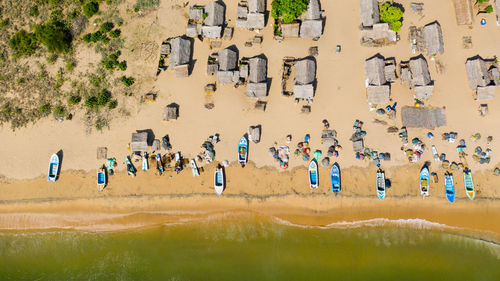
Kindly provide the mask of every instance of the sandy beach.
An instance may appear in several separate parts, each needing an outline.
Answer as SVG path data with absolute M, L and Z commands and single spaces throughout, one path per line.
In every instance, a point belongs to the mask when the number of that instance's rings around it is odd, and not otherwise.
M 268 77 L 272 79 L 265 113 L 254 109 L 255 100 L 246 97 L 244 87 L 235 89 L 232 85 L 220 85 L 213 96 L 207 97 L 203 91 L 205 84 L 215 82 L 216 77 L 206 75 L 206 58 L 212 53 L 207 42 L 195 40 L 193 58 L 195 62 L 192 74 L 186 78 L 176 78 L 171 71 L 163 72 L 155 79 L 157 57 L 141 59 L 141 53 L 134 50 L 135 42 L 125 46 L 124 55 L 137 58 L 136 62 L 130 60 L 129 72 L 151 78 L 141 88 L 158 94 L 158 100 L 153 103 L 119 105 L 128 110 L 130 116 L 116 116 L 108 129 L 88 134 L 81 116 L 76 115 L 72 121 L 58 122 L 49 118 L 15 131 L 6 126 L 0 128 L 0 175 L 0 230 L 68 228 L 99 231 L 138 227 L 181 221 L 184 217 L 206 217 L 213 212 L 251 211 L 274 216 L 302 225 L 323 225 L 343 221 L 356 221 L 377 218 L 400 219 L 421 219 L 454 227 L 490 240 L 500 241 L 500 177 L 493 176 L 492 171 L 498 164 L 500 105 L 498 99 L 488 102 L 489 116 L 481 117 L 478 112 L 479 102 L 474 100 L 473 91 L 469 89 L 465 68 L 465 59 L 478 55 L 489 58 L 499 55 L 500 27 L 496 26 L 494 13 L 482 15 L 489 23 L 482 27 L 477 19 L 472 26 L 457 26 L 452 1 L 424 0 L 424 17 L 418 15 L 409 10 L 410 0 L 399 1 L 406 9 L 399 43 L 381 48 L 369 48 L 360 46 L 360 20 L 359 1 L 324 0 L 321 4 L 326 18 L 324 33 L 317 42 L 307 39 L 273 40 L 271 23 L 259 33 L 265 38 L 261 46 L 245 47 L 243 43 L 257 33 L 236 28 L 232 41 L 223 41 L 222 49 L 235 44 L 242 58 L 263 54 L 268 58 Z M 398 103 L 397 117 L 393 121 L 370 110 L 366 99 L 364 61 L 377 53 L 401 61 L 413 57 L 408 40 L 408 28 L 413 25 L 421 26 L 439 20 L 443 32 L 445 52 L 437 57 L 445 67 L 442 73 L 437 72 L 435 62 L 427 57 L 430 73 L 435 85 L 434 95 L 426 101 L 426 105 L 446 108 L 447 125 L 431 131 L 437 137 L 430 141 L 424 137 L 430 130 L 409 128 L 409 138 L 419 137 L 428 145 L 420 162 L 411 165 L 401 150 L 401 141 L 396 134 L 386 134 L 387 126 L 402 126 L 399 108 L 413 104 L 413 93 L 398 81 L 391 86 L 391 100 Z M 222 139 L 215 147 L 217 161 L 227 160 L 233 163 L 227 170 L 227 189 L 220 198 L 213 193 L 213 163 L 206 166 L 200 177 L 193 178 L 189 169 L 178 175 L 170 172 L 160 177 L 151 172 L 139 172 L 136 178 L 129 178 L 124 171 L 123 159 L 131 152 L 127 149 L 132 132 L 150 128 L 158 138 L 169 133 L 174 151 L 181 151 L 185 158 L 196 156 L 208 136 L 219 133 Z M 441 141 L 440 134 L 452 131 L 458 132 L 458 139 L 466 139 L 470 152 L 478 145 L 493 149 L 491 164 L 479 165 L 467 156 L 468 164 L 473 172 L 477 193 L 475 201 L 466 200 L 461 173 L 456 170 L 455 181 L 457 200 L 453 205 L 447 202 L 444 194 L 442 170 L 438 164 L 431 164 L 431 170 L 439 174 L 439 183 L 431 183 L 431 196 L 422 201 L 418 188 L 418 173 L 425 161 L 432 161 L 431 144 L 447 155 L 450 161 L 459 161 L 456 145 Z M 320 189 L 309 190 L 304 160 L 292 156 L 288 171 L 280 171 L 267 150 L 272 146 L 285 144 L 286 135 L 293 135 L 291 150 L 307 134 L 311 134 L 311 149 L 328 150 L 320 142 L 323 119 L 327 119 L 337 132 L 342 151 L 336 161 L 341 165 L 343 189 L 340 195 L 332 196 L 329 186 L 329 174 L 326 168 L 320 168 Z M 311 114 L 300 114 L 300 106 L 280 94 L 281 63 L 284 56 L 306 57 L 310 46 L 318 46 L 317 67 L 317 87 Z M 125 37 L 140 34 L 158 46 L 166 38 L 185 34 L 188 8 L 179 8 L 183 1 L 163 1 L 158 10 L 123 27 Z M 357 119 L 362 120 L 366 131 L 365 146 L 378 151 L 391 153 L 392 161 L 383 161 L 382 166 L 393 183 L 385 201 L 378 201 L 375 191 L 375 166 L 369 162 L 355 159 L 351 142 L 352 124 Z M 108 157 L 117 157 L 119 172 L 110 178 L 110 185 L 101 193 L 95 187 L 95 170 L 104 163 L 96 158 L 96 149 L 101 146 L 108 147 Z M 250 145 L 250 164 L 243 169 L 235 165 L 238 140 L 251 125 L 263 125 L 262 142 Z M 47 183 L 45 176 L 50 154 L 63 150 L 61 178 L 55 183 Z M 162 108 L 173 102 L 180 105 L 179 120 L 162 122 Z M 225 1 L 228 25 L 234 26 L 237 1 Z M 462 49 L 462 36 L 472 36 L 473 48 Z M 475 143 L 469 139 L 476 132 L 484 137 Z M 208 98 L 216 107 L 210 111 L 204 108 Z M 335 45 L 342 45 L 342 53 L 335 53 Z M 486 136 L 493 136 L 493 142 L 486 146 Z M 383 120 L 386 125 L 374 122 L 375 118 Z M 205 4 L 209 1 L 200 1 L 195 4 Z

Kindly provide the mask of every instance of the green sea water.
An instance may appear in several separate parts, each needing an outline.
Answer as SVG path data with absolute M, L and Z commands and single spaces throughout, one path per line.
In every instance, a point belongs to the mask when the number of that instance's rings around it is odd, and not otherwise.
M 318 280 L 500 280 L 500 251 L 497 245 L 437 230 L 421 229 L 410 226 L 368 226 L 352 228 L 305 228 L 287 225 L 271 219 L 257 219 L 239 220 L 220 218 L 201 222 L 158 226 L 153 228 L 105 233 L 91 233 L 74 231 L 8 232 L 0 234 L 0 280 Z

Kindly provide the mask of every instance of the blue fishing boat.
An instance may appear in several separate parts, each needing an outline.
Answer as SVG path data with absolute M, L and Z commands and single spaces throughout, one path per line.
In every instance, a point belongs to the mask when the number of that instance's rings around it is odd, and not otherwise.
M 318 188 L 319 181 L 318 178 L 318 165 L 315 159 L 311 160 L 309 165 L 308 172 L 309 178 L 310 188 L 314 189 Z
M 107 179 L 105 167 L 104 166 L 98 170 L 97 175 L 97 188 L 101 191 L 106 187 L 107 183 Z
M 216 169 L 214 175 L 214 188 L 217 195 L 220 196 L 224 190 L 225 189 L 224 172 L 224 168 L 219 164 Z
M 48 181 L 52 181 L 54 182 L 58 179 L 59 173 L 60 160 L 58 155 L 57 154 L 53 154 L 50 159 L 48 171 Z
M 142 159 L 142 169 L 143 171 L 147 171 L 149 168 L 149 161 L 147 152 L 143 152 Z
M 376 180 L 377 194 L 379 199 L 382 200 L 385 198 L 386 194 L 385 174 L 386 173 L 382 170 L 380 169 L 377 171 Z
M 129 157 L 128 156 L 125 158 L 125 162 L 127 169 L 127 171 L 130 176 L 135 177 L 136 175 L 137 170 L 136 169 L 132 163 Z
M 445 178 L 444 182 L 445 186 L 445 190 L 446 196 L 449 202 L 453 203 L 455 199 L 455 190 L 453 180 L 453 176 L 452 174 L 447 172 L 446 174 L 445 172 Z
M 469 168 L 465 168 L 463 172 L 464 184 L 466 192 L 467 195 L 469 199 L 474 200 L 475 196 L 475 191 L 472 176 L 471 171 Z
M 238 146 L 238 163 L 243 167 L 245 166 L 248 160 L 248 141 L 244 135 L 239 141 Z
M 330 175 L 331 177 L 332 192 L 335 193 L 340 193 L 341 189 L 340 170 L 338 163 L 334 163 L 331 169 Z
M 420 176 L 420 190 L 421 196 L 426 197 L 424 196 L 429 196 L 429 170 L 427 166 L 425 166 L 421 169 Z
M 164 172 L 164 168 L 161 156 L 161 154 L 157 154 L 155 155 L 156 163 L 156 167 L 159 174 L 160 175 L 162 175 Z

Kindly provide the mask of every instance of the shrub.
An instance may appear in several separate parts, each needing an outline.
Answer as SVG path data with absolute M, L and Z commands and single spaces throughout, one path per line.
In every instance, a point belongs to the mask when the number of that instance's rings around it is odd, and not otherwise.
M 96 96 L 93 96 L 86 98 L 85 102 L 85 106 L 89 107 L 90 108 L 97 108 L 98 104 L 98 100 Z
M 43 116 L 45 116 L 49 114 L 50 112 L 50 104 L 48 103 L 46 103 L 42 105 L 39 109 L 39 113 Z
M 112 30 L 114 26 L 111 22 L 106 22 L 102 24 L 101 23 L 100 30 L 102 33 L 106 33 Z
M 101 38 L 101 42 L 106 45 L 107 44 L 111 41 L 110 40 L 108 37 L 104 36 Z
M 72 105 L 76 105 L 80 103 L 81 99 L 81 97 L 79 96 L 72 96 L 68 98 L 68 104 Z
M 109 34 L 110 37 L 113 38 L 118 38 L 120 36 L 121 32 L 121 30 L 119 29 L 114 29 L 116 30 L 112 30 Z
M 76 66 L 76 62 L 73 60 L 67 60 L 66 63 L 66 70 L 69 70 L 67 71 L 72 72 Z
M 493 8 L 492 5 L 490 5 L 486 7 L 485 10 L 486 13 L 492 13 L 493 12 Z
M 290 23 L 306 11 L 309 0 L 273 0 L 272 4 L 271 15 L 274 19 L 282 19 L 284 23 Z
M 120 81 L 127 87 L 129 87 L 135 83 L 135 79 L 133 77 L 129 77 L 123 76 L 120 78 Z
M 126 61 L 122 61 L 118 64 L 118 68 L 122 71 L 125 71 L 127 69 L 127 65 Z
M 38 42 L 34 34 L 33 33 L 29 33 L 24 30 L 19 30 L 21 31 L 16 32 L 11 38 L 9 42 L 9 46 L 17 53 L 21 55 L 29 56 L 35 53 L 35 52 L 38 47 Z
M 384 4 L 380 6 L 380 20 L 383 22 L 390 23 L 392 27 L 393 31 L 400 31 L 402 24 L 401 20 L 403 16 L 403 11 L 399 7 L 394 5 L 389 2 L 385 2 Z
M 89 43 L 93 40 L 91 40 L 92 33 L 88 33 L 86 34 L 82 37 L 82 39 L 83 41 L 87 43 Z
M 54 109 L 54 115 L 57 117 L 61 117 L 63 116 L 65 112 L 65 108 L 62 106 L 56 106 Z
M 391 22 L 392 29 L 393 31 L 398 32 L 400 31 L 402 26 L 402 22 L 401 21 L 397 21 L 392 23 Z
M 49 64 L 53 64 L 57 61 L 58 57 L 58 55 L 54 53 L 50 54 L 49 54 L 46 59 Z
M 9 20 L 7 19 L 0 19 L 0 29 L 2 29 L 9 25 Z
M 111 94 L 110 92 L 106 90 L 103 90 L 98 94 L 97 98 L 98 102 L 96 103 L 100 106 L 103 106 L 107 104 L 110 100 L 111 98 Z
M 94 15 L 99 11 L 99 5 L 96 0 L 92 0 L 90 1 L 89 1 L 83 5 L 83 11 L 84 15 L 88 18 L 90 18 Z
M 39 12 L 38 5 L 35 4 L 35 5 L 30 8 L 29 15 L 32 17 L 37 17 L 39 16 Z
M 62 22 L 58 21 L 51 21 L 51 22 L 37 26 L 35 30 L 35 34 L 37 39 L 41 42 L 47 47 L 48 51 L 58 53 L 66 53 L 71 49 L 72 36 L 70 31 Z
M 112 100 L 114 101 L 110 101 L 108 105 L 109 110 L 110 109 L 114 109 L 116 108 L 118 104 L 117 100 Z

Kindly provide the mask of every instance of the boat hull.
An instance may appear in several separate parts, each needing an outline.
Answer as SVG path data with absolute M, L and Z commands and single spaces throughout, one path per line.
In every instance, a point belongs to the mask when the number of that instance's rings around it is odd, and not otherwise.
M 464 183 L 465 190 L 467 195 L 470 200 L 474 200 L 475 196 L 475 191 L 474 184 L 472 178 L 471 171 L 467 168 L 466 168 L 463 173 Z
M 238 147 L 238 163 L 242 165 L 244 165 L 247 163 L 248 159 L 248 140 L 244 137 L 243 137 L 239 140 Z
M 340 193 L 341 189 L 341 188 L 340 169 L 337 163 L 334 163 L 331 169 L 330 174 L 331 179 L 332 191 L 334 193 Z
M 58 179 L 59 175 L 59 170 L 60 160 L 58 155 L 57 154 L 53 154 L 51 157 L 49 164 L 47 180 L 55 182 Z
M 316 160 L 312 159 L 309 165 L 308 172 L 309 178 L 310 188 L 314 189 L 318 188 L 318 166 Z
M 429 183 L 430 177 L 429 171 L 427 167 L 423 167 L 420 174 L 420 190 L 421 196 L 429 196 Z
M 222 194 L 225 188 L 224 172 L 223 168 L 217 168 L 214 174 L 214 185 L 215 193 L 219 196 Z
M 100 169 L 97 174 L 97 188 L 101 191 L 105 188 L 107 184 L 107 180 L 106 173 L 104 170 L 105 169 Z
M 453 203 L 455 199 L 455 190 L 452 176 L 445 175 L 445 191 L 447 198 L 447 200 L 451 203 Z
M 385 173 L 384 172 L 379 170 L 377 173 L 376 182 L 377 191 L 377 195 L 380 200 L 384 200 L 386 195 L 385 177 Z

